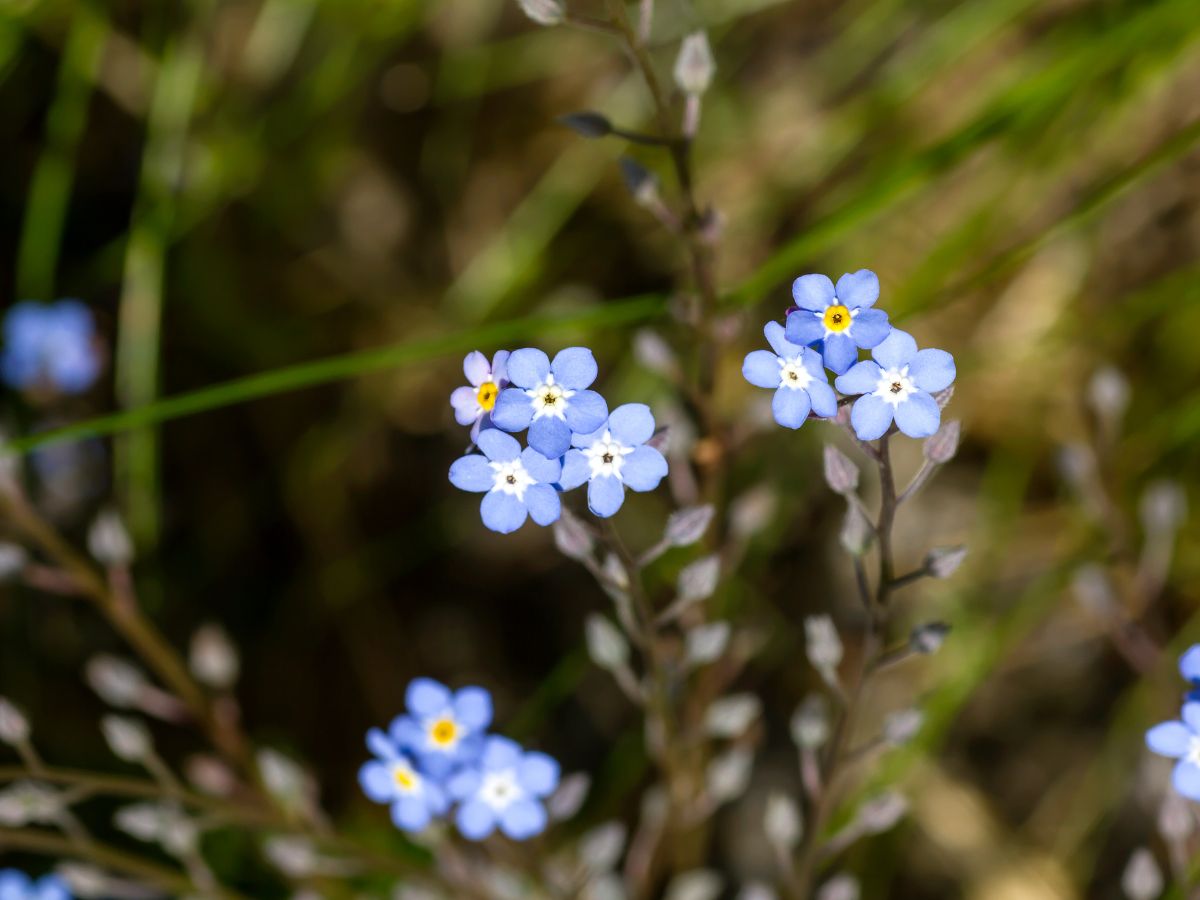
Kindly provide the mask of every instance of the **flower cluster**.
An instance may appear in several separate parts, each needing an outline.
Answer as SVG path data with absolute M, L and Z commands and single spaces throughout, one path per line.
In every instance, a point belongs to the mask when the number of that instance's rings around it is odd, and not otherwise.
M 3 329 L 4 346 L 0 359 L 0 375 L 8 386 L 23 391 L 44 387 L 63 394 L 81 394 L 92 386 L 100 373 L 102 361 L 97 342 L 95 324 L 91 311 L 79 301 L 67 299 L 50 304 L 27 301 L 16 303 L 5 315 Z
M 46 875 L 36 880 L 21 871 L 13 869 L 0 870 L 0 900 L 71 900 L 71 895 L 64 881 L 56 875 Z
M 796 306 L 787 312 L 786 327 L 770 321 L 764 330 L 772 351 L 756 350 L 746 356 L 742 374 L 752 385 L 775 390 L 771 408 L 778 424 L 797 429 L 811 416 L 828 419 L 837 415 L 838 399 L 833 387 L 846 398 L 855 397 L 850 421 L 859 440 L 879 439 L 893 427 L 913 438 L 933 436 L 940 424 L 940 408 L 932 394 L 948 387 L 956 377 L 953 356 L 939 349 L 919 350 L 912 336 L 891 326 L 886 313 L 873 307 L 879 296 L 879 278 L 866 269 L 843 275 L 835 284 L 826 276 L 814 273 L 796 278 L 792 290 Z M 872 359 L 859 360 L 859 350 L 870 350 Z M 836 376 L 832 389 L 829 383 L 826 368 Z
M 1186 695 L 1182 706 L 1179 720 L 1165 722 L 1148 729 L 1145 738 L 1147 746 L 1157 754 L 1178 760 L 1173 770 L 1172 781 L 1174 788 L 1180 795 L 1200 802 L 1200 699 L 1197 695 L 1197 689 L 1200 685 L 1200 645 L 1194 645 L 1180 657 L 1179 668 L 1183 677 L 1193 687 Z
M 456 389 L 450 397 L 458 423 L 471 426 L 471 436 L 480 453 L 471 453 L 455 461 L 449 472 L 450 483 L 463 490 L 482 493 L 481 516 L 486 527 L 503 534 L 517 530 L 529 517 L 543 527 L 556 521 L 562 512 L 559 493 L 588 484 L 588 506 L 596 516 L 609 517 L 623 505 L 625 490 L 652 491 L 667 473 L 667 463 L 660 451 L 648 444 L 656 429 L 653 415 L 645 404 L 624 404 L 610 412 L 602 395 L 589 389 L 599 371 L 591 350 L 576 346 L 561 351 L 552 360 L 538 348 L 496 353 L 490 366 L 484 354 L 473 351 L 464 361 L 464 371 L 470 384 Z M 527 431 L 527 448 L 509 434 Z
M 403 831 L 421 831 L 434 820 L 452 814 L 457 828 L 466 839 L 482 840 L 498 829 L 512 840 L 525 840 L 543 832 L 548 821 L 544 801 L 558 786 L 560 771 L 557 762 L 544 753 L 525 751 L 511 739 L 486 733 L 493 715 L 491 695 L 481 687 L 466 687 L 454 692 L 432 679 L 419 678 L 410 683 L 406 695 L 406 712 L 395 719 L 386 732 L 372 728 L 367 735 L 367 745 L 376 758 L 362 766 L 358 780 L 369 799 L 390 805 L 393 822 Z

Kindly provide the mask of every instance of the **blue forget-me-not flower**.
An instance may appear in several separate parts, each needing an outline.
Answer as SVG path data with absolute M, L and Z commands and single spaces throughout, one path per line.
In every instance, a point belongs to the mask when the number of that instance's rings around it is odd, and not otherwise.
M 452 769 L 477 757 L 485 730 L 492 722 L 493 708 L 490 693 L 481 687 L 465 687 L 452 693 L 446 686 L 430 678 L 417 678 L 410 683 L 406 692 L 406 714 L 398 717 L 390 726 L 390 736 L 402 750 L 411 753 L 419 760 L 422 771 L 440 778 L 449 774 Z
M 509 533 L 519 528 L 529 516 L 539 525 L 549 525 L 558 519 L 561 512 L 559 496 L 552 485 L 558 481 L 561 473 L 561 465 L 558 459 L 548 459 L 532 447 L 522 450 L 515 437 L 490 428 L 478 434 L 477 443 L 483 455 L 471 454 L 456 460 L 450 468 L 449 476 L 451 483 L 462 490 L 486 493 L 480 505 L 483 524 L 493 531 Z
M 837 398 L 827 379 L 820 356 L 812 349 L 789 341 L 785 335 L 785 328 L 776 321 L 766 323 L 764 334 L 773 351 L 754 350 L 745 357 L 742 372 L 747 381 L 758 387 L 776 389 L 772 401 L 772 411 L 777 422 L 782 426 L 794 429 L 801 427 L 811 411 L 822 417 L 831 417 L 837 414 Z
M 1187 699 L 1200 702 L 1200 644 L 1192 646 L 1181 655 L 1179 662 L 1179 670 L 1184 679 L 1192 686 L 1187 695 Z
M 588 434 L 575 434 L 572 440 L 574 447 L 566 452 L 559 485 L 566 491 L 588 482 L 588 507 L 598 517 L 612 516 L 623 504 L 625 487 L 641 492 L 653 490 L 668 472 L 667 461 L 658 449 L 645 445 L 655 431 L 655 420 L 645 404 L 631 403 L 616 408 L 599 428 Z
M 535 348 L 520 349 L 512 353 L 507 360 L 507 374 L 512 386 L 501 392 L 492 413 L 492 423 L 507 432 L 518 432 L 528 427 L 528 445 L 551 460 L 560 457 L 570 448 L 572 434 L 589 434 L 601 426 L 608 414 L 606 402 L 597 392 L 588 389 L 599 373 L 592 351 L 582 347 L 573 347 L 559 351 L 552 363 L 544 352 Z
M 62 878 L 51 873 L 35 880 L 23 872 L 13 869 L 0 870 L 0 900 L 71 900 L 72 896 Z
M 794 281 L 792 291 L 797 308 L 788 314 L 786 325 L 786 337 L 792 344 L 808 345 L 821 340 L 824 365 L 837 374 L 845 373 L 857 359 L 858 348 L 871 349 L 886 338 L 890 330 L 887 314 L 880 310 L 871 309 L 879 297 L 880 289 L 878 277 L 872 271 L 864 269 L 853 273 L 844 274 L 835 285 L 826 275 L 812 274 L 801 276 Z
M 861 395 L 851 410 L 851 423 L 860 441 L 873 440 L 883 436 L 894 422 L 902 433 L 914 438 L 924 438 L 934 434 L 940 425 L 940 408 L 931 393 L 947 388 L 953 381 L 956 373 L 953 357 L 945 351 L 934 349 L 918 350 L 915 340 L 905 332 L 895 329 L 872 350 L 873 360 L 862 360 L 834 381 L 837 389 L 845 395 Z
M 502 350 L 496 353 L 490 363 L 485 355 L 478 351 L 473 351 L 464 358 L 463 369 L 469 385 L 457 388 L 451 393 L 450 402 L 454 410 L 456 421 L 461 425 L 471 425 L 470 438 L 475 442 L 481 429 L 490 424 L 490 416 L 500 392 L 507 386 L 506 367 L 509 352 Z
M 102 360 L 96 337 L 95 321 L 89 308 L 78 300 L 68 299 L 49 304 L 32 301 L 21 301 L 8 310 L 4 320 L 4 344 L 0 362 L 0 374 L 10 387 L 23 391 L 43 386 L 65 394 L 83 393 L 93 385 L 101 371 Z
M 513 840 L 525 840 L 542 832 L 548 822 L 543 801 L 557 788 L 560 774 L 559 764 L 545 753 L 523 751 L 520 746 L 508 738 L 491 736 L 486 741 L 478 764 L 456 773 L 446 784 L 451 795 L 460 804 L 455 817 L 460 832 L 469 839 L 481 841 L 498 829 Z
M 1148 730 L 1145 737 L 1147 746 L 1155 753 L 1178 760 L 1172 772 L 1172 783 L 1179 794 L 1190 799 L 1200 801 L 1200 702 L 1188 701 L 1183 704 L 1180 720 L 1161 723 Z
M 359 781 L 364 792 L 373 802 L 390 805 L 392 820 L 397 827 L 406 831 L 421 831 L 436 817 L 445 814 L 449 808 L 449 800 L 439 780 L 427 776 L 419 770 L 412 757 L 401 750 L 397 743 L 378 729 L 372 728 L 367 735 L 367 746 L 376 758 L 364 764 L 359 771 Z

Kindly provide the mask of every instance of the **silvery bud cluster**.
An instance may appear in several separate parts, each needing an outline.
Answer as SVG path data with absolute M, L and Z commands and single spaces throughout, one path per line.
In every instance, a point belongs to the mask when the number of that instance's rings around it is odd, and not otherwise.
M 806 618 L 804 624 L 806 639 L 806 651 L 810 663 L 828 681 L 836 681 L 836 671 L 843 658 L 843 646 L 835 626 L 830 616 L 823 614 Z
M 851 502 L 847 505 L 842 527 L 838 537 L 843 548 L 853 556 L 862 556 L 870 547 L 874 534 L 874 530 L 857 505 Z
M 206 624 L 194 633 L 190 647 L 189 664 L 192 672 L 201 683 L 218 690 L 228 690 L 235 684 L 240 673 L 240 659 L 236 648 L 223 628 L 215 624 Z
M 564 508 L 560 517 L 553 525 L 552 532 L 556 548 L 566 557 L 576 560 L 582 560 L 590 558 L 593 552 L 594 540 L 591 534 L 577 517 Z
M 738 737 L 747 732 L 760 716 L 762 709 L 762 702 L 755 694 L 742 693 L 722 697 L 713 702 L 708 709 L 705 716 L 705 728 L 709 735 L 716 738 L 731 739 Z
M 136 706 L 148 685 L 145 674 L 133 664 L 121 658 L 101 653 L 89 660 L 85 669 L 85 678 L 91 688 L 108 704 L 117 708 L 127 708 Z
M 1187 516 L 1187 499 L 1183 487 L 1176 481 L 1164 479 L 1150 483 L 1142 495 L 1139 505 L 1139 515 L 1144 529 L 1147 535 L 1158 537 L 1173 535 L 1185 521 Z
M 56 823 L 66 808 L 66 804 L 59 793 L 49 786 L 34 781 L 19 781 L 0 791 L 0 824 L 12 827 L 21 827 L 31 824 L 47 825 Z
M 816 900 L 859 900 L 860 894 L 860 886 L 858 880 L 851 875 L 842 873 L 831 878 L 821 886 L 816 895 Z
M 6 698 L 0 696 L 0 742 L 12 746 L 24 745 L 28 740 L 30 735 L 30 727 L 27 719 L 23 712 Z
M 708 767 L 706 777 L 706 787 L 710 798 L 717 803 L 724 803 L 741 797 L 748 787 L 753 768 L 753 753 L 744 747 L 735 746 L 712 759 Z
M 951 420 L 941 425 L 938 431 L 923 443 L 923 454 L 928 461 L 937 464 L 943 464 L 951 460 L 957 451 L 960 439 L 961 423 L 957 420 Z
M 578 847 L 578 854 L 581 862 L 590 873 L 598 875 L 612 871 L 617 867 L 626 846 L 627 831 L 624 825 L 619 822 L 614 821 L 602 824 L 586 832 L 580 840 Z
M 133 837 L 148 843 L 156 844 L 171 855 L 182 856 L 191 853 L 196 847 L 199 835 L 195 823 L 175 806 L 163 803 L 139 803 L 124 807 L 117 811 L 113 821 L 116 827 Z
M 133 542 L 117 510 L 110 509 L 102 512 L 93 520 L 87 535 L 87 546 L 92 557 L 106 567 L 126 567 L 132 562 L 134 554 Z
M 702 557 L 690 563 L 681 570 L 677 582 L 677 592 L 682 603 L 698 602 L 711 596 L 716 588 L 720 573 L 720 557 L 714 554 Z
M 790 732 L 793 742 L 802 749 L 814 750 L 824 745 L 830 737 L 831 728 L 826 701 L 820 694 L 810 694 L 802 702 L 793 714 L 790 724 Z
M 920 710 L 912 708 L 892 712 L 885 718 L 883 726 L 883 737 L 886 743 L 894 747 L 899 747 L 909 743 L 917 734 L 924 723 L 924 715 Z
M 103 717 L 101 721 L 101 728 L 106 741 L 114 755 L 126 762 L 135 763 L 144 762 L 153 751 L 153 742 L 148 730 L 142 722 L 129 718 L 110 714 Z
M 688 546 L 700 540 L 713 518 L 715 510 L 711 504 L 680 509 L 669 516 L 664 535 L 664 541 L 672 546 L 679 547 Z
M 706 665 L 716 661 L 723 655 L 728 645 L 731 634 L 731 625 L 725 621 L 718 621 L 697 626 L 688 631 L 685 638 L 685 655 L 688 662 L 694 666 Z
M 867 801 L 859 811 L 857 819 L 859 825 L 866 834 L 877 834 L 892 829 L 904 816 L 908 810 L 908 803 L 904 797 L 894 792 L 887 792 Z
M 1152 852 L 1144 846 L 1134 851 L 1127 864 L 1121 879 L 1122 888 L 1129 900 L 1156 900 L 1162 893 L 1164 886 L 1163 874 Z
M 767 839 L 780 853 L 788 854 L 797 847 L 803 834 L 803 820 L 798 806 L 792 797 L 784 793 L 775 791 L 768 796 L 765 809 L 763 827 Z

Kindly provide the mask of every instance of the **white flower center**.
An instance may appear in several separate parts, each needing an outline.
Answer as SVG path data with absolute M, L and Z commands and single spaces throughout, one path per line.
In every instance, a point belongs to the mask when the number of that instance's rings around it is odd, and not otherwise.
M 805 368 L 801 355 L 789 358 L 777 358 L 780 366 L 780 387 L 798 390 L 805 390 L 813 379 L 812 374 Z
M 882 369 L 877 386 L 873 394 L 888 403 L 895 407 L 906 401 L 917 389 L 914 383 L 908 375 L 909 365 L 896 369 Z
M 1194 735 L 1190 739 L 1188 746 L 1183 758 L 1187 762 L 1196 766 L 1200 766 L 1200 736 Z
M 422 786 L 422 781 L 420 776 L 406 760 L 399 760 L 393 764 L 391 771 L 393 783 L 400 794 L 412 795 L 420 793 Z
M 513 495 L 521 502 L 527 487 L 537 483 L 524 467 L 520 458 L 504 462 L 491 461 L 489 465 L 493 471 L 494 483 L 492 491 L 499 491 Z
M 545 417 L 553 417 L 563 420 L 569 399 L 574 396 L 575 391 L 565 389 L 560 385 L 556 384 L 553 374 L 548 374 L 545 381 L 531 389 L 524 391 L 531 399 L 533 410 L 533 420 Z
M 612 438 L 610 431 L 606 430 L 602 436 L 589 447 L 582 451 L 588 461 L 590 469 L 589 479 L 604 476 L 612 476 L 621 479 L 621 471 L 625 457 L 635 449 L 624 445 Z
M 518 783 L 515 769 L 510 769 L 485 773 L 478 793 L 479 799 L 496 811 L 501 811 L 517 800 L 524 796 L 524 792 Z

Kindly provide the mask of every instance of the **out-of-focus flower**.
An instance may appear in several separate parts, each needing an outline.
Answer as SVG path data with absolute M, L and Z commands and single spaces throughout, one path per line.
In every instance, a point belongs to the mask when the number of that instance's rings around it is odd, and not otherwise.
M 562 4 L 556 0 L 518 0 L 518 4 L 527 17 L 539 25 L 550 26 L 561 24 L 565 19 L 566 15 Z
M 396 743 L 378 729 L 371 729 L 367 735 L 367 746 L 377 758 L 364 764 L 359 773 L 359 782 L 366 796 L 374 802 L 390 805 L 392 820 L 399 829 L 412 832 L 424 830 L 434 817 L 445 814 L 449 807 L 449 801 L 440 784 L 420 773 L 411 758 L 400 750 Z
M 101 728 L 105 739 L 115 756 L 126 762 L 140 762 L 146 759 L 153 749 L 153 741 L 146 727 L 139 721 L 125 717 L 109 714 L 101 719 Z
M 449 792 L 461 804 L 455 816 L 459 832 L 471 840 L 483 840 L 498 827 L 503 834 L 515 840 L 525 840 L 542 832 L 547 825 L 547 815 L 543 802 L 557 788 L 560 772 L 558 763 L 544 753 L 523 751 L 521 747 L 507 738 L 492 736 L 486 740 L 479 763 L 455 774 L 447 784 Z
M 883 436 L 894 421 L 901 432 L 913 438 L 925 438 L 937 433 L 940 423 L 940 409 L 931 392 L 943 390 L 954 380 L 956 372 L 953 357 L 945 351 L 934 349 L 918 350 L 915 340 L 907 333 L 895 329 L 872 349 L 873 360 L 862 360 L 835 380 L 836 388 L 845 395 L 860 395 L 851 410 L 851 422 L 860 440 L 873 440 Z
M 23 872 L 13 869 L 0 870 L 0 900 L 71 900 L 71 895 L 65 882 L 57 875 L 49 874 L 35 880 Z
M 794 281 L 792 291 L 797 308 L 787 316 L 786 337 L 794 345 L 808 345 L 821 341 L 824 365 L 837 374 L 845 373 L 856 361 L 858 348 L 870 349 L 881 343 L 891 330 L 887 314 L 880 310 L 871 309 L 879 297 L 879 280 L 873 271 L 865 270 L 844 274 L 835 285 L 827 276 L 820 274 L 803 275 Z
M 490 364 L 482 352 L 473 351 L 465 357 L 462 367 L 469 385 L 456 388 L 450 396 L 450 403 L 454 409 L 456 421 L 461 425 L 471 425 L 471 441 L 476 441 L 481 429 L 491 425 L 490 416 L 501 390 L 507 386 L 506 369 L 509 351 L 497 351 Z
M 716 68 L 710 46 L 705 32 L 698 31 L 685 37 L 681 44 L 673 72 L 676 83 L 685 94 L 696 96 L 702 95 L 711 84 Z
M 0 742 L 12 746 L 16 746 L 22 744 L 28 740 L 30 733 L 29 723 L 23 712 L 6 698 L 0 696 Z
M 135 705 L 148 686 L 145 675 L 135 665 L 121 658 L 101 653 L 89 660 L 85 669 L 85 677 L 89 685 L 106 703 L 118 708 L 127 708 Z
M 1195 701 L 1200 701 L 1200 643 L 1192 646 L 1182 654 L 1179 660 L 1179 669 L 1182 677 L 1190 683 L 1192 687 L 1188 694 L 1188 699 Z
M 742 369 L 743 377 L 755 386 L 774 390 L 772 409 L 775 420 L 784 427 L 797 429 L 803 425 L 811 411 L 822 417 L 831 417 L 837 414 L 837 398 L 828 381 L 818 354 L 810 348 L 790 341 L 785 337 L 783 326 L 773 321 L 766 324 L 764 332 L 772 351 L 756 350 L 746 355 Z
M 219 625 L 209 623 L 202 626 L 196 631 L 192 638 L 189 655 L 189 666 L 195 676 L 205 685 L 221 690 L 227 690 L 233 686 L 237 679 L 240 671 L 240 661 L 238 653 L 229 636 Z
M 21 301 L 8 310 L 4 320 L 4 346 L 0 358 L 0 374 L 10 387 L 22 391 L 42 387 L 64 394 L 77 394 L 88 390 L 98 378 L 102 363 L 96 336 L 95 322 L 90 309 L 78 300 L 68 299 L 48 304 L 32 301 Z
M 89 551 L 94 558 L 105 566 L 120 567 L 129 565 L 133 558 L 134 550 L 132 539 L 119 513 L 112 508 L 100 513 L 93 521 L 88 531 L 87 542 Z
M 509 432 L 518 432 L 527 428 L 529 446 L 551 460 L 561 456 L 570 448 L 572 434 L 590 434 L 602 426 L 608 414 L 607 404 L 599 393 L 587 389 L 597 377 L 598 369 L 592 351 L 582 347 L 572 347 L 560 351 L 552 362 L 542 350 L 527 347 L 514 352 L 507 359 L 507 375 L 513 386 L 501 392 L 492 413 L 492 421 L 499 428 Z
M 1179 760 L 1173 769 L 1172 782 L 1175 790 L 1183 796 L 1193 800 L 1200 800 L 1200 702 L 1190 701 L 1183 704 L 1180 720 L 1161 723 L 1148 730 L 1145 737 L 1146 743 L 1150 750 L 1160 755 Z
M 575 434 L 572 440 L 574 447 L 565 454 L 559 484 L 566 491 L 588 482 L 588 506 L 596 516 L 609 517 L 619 510 L 624 501 L 625 487 L 641 492 L 655 489 L 668 471 L 668 464 L 660 451 L 645 444 L 654 434 L 655 420 L 645 404 L 631 403 L 616 408 L 598 429 L 588 434 Z
M 415 756 L 424 772 L 438 778 L 445 778 L 456 766 L 468 763 L 479 755 L 483 733 L 492 722 L 493 706 L 489 692 L 481 687 L 465 687 L 453 692 L 444 685 L 430 678 L 417 678 L 410 683 L 406 691 L 406 714 L 396 717 L 389 729 L 390 738 L 400 750 Z
M 456 460 L 449 472 L 450 483 L 463 490 L 485 494 L 480 507 L 482 521 L 487 528 L 500 533 L 511 533 L 522 526 L 528 516 L 540 525 L 549 525 L 558 519 L 561 512 L 561 504 L 558 494 L 552 486 L 561 476 L 561 465 L 558 459 L 549 459 L 532 447 L 523 450 L 515 438 L 493 429 L 481 432 L 476 441 L 483 455 L 471 454 Z
M 42 783 L 31 781 L 17 781 L 0 791 L 0 824 L 12 827 L 21 827 L 28 824 L 53 824 L 57 822 L 66 808 L 62 795 L 54 789 Z

